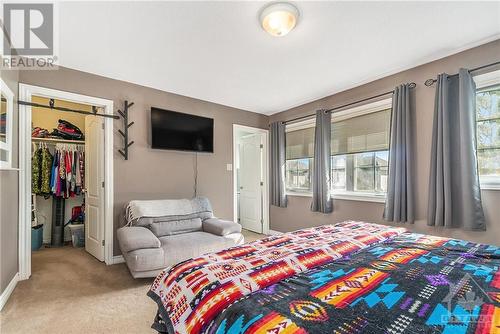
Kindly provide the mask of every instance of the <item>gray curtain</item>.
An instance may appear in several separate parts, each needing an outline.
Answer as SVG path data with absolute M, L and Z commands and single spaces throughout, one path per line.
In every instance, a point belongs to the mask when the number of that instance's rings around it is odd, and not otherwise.
M 286 138 L 285 129 L 285 124 L 282 122 L 273 122 L 270 127 L 270 154 L 271 182 L 270 186 L 271 198 L 271 205 L 282 207 L 287 207 L 287 199 L 285 191 L 285 142 Z
M 436 88 L 429 187 L 428 218 L 428 225 L 434 226 L 459 227 L 469 230 L 485 230 L 486 228 L 481 199 L 476 152 L 475 91 L 475 84 L 468 70 L 462 68 L 457 76 L 439 75 Z
M 312 176 L 312 198 L 311 211 L 326 213 L 329 213 L 333 211 L 333 205 L 330 196 L 329 186 L 331 170 L 331 113 L 323 110 L 316 111 L 316 120 L 314 146 L 314 156 Z
M 388 181 L 387 196 L 384 213 L 384 219 L 388 221 L 405 222 L 414 222 L 414 207 L 413 178 L 412 171 L 413 167 L 412 154 L 412 139 L 411 128 L 412 130 L 410 99 L 410 88 L 408 84 L 404 84 L 395 88 L 393 96 L 392 107 L 391 130 L 389 157 L 389 176 Z

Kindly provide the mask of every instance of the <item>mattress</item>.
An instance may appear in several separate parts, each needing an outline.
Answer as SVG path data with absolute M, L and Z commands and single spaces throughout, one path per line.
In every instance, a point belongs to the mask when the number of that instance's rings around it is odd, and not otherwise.
M 152 327 L 160 332 L 171 333 L 211 333 L 216 334 L 259 333 L 500 333 L 500 249 L 496 246 L 480 244 L 407 232 L 403 229 L 358 222 L 345 222 L 339 224 L 307 229 L 272 237 L 186 261 L 162 272 L 155 280 L 147 294 L 158 303 L 158 311 Z

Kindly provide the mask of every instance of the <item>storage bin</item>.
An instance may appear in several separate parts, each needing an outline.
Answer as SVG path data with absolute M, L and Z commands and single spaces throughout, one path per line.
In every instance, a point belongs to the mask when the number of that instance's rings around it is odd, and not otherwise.
M 36 251 L 40 249 L 42 245 L 43 239 L 43 224 L 39 224 L 41 225 L 34 226 L 32 227 L 31 232 L 31 249 L 32 251 Z
M 68 227 L 70 228 L 72 239 L 72 243 L 74 247 L 84 247 L 85 245 L 85 235 L 84 224 L 69 224 Z

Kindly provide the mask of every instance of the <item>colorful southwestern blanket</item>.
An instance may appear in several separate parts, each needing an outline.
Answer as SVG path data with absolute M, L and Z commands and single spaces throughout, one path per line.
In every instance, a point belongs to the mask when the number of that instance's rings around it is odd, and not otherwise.
M 240 334 L 247 333 L 284 334 L 327 333 L 343 334 L 360 333 L 385 333 L 392 334 L 415 333 L 477 334 L 500 333 L 500 247 L 406 232 L 404 230 L 357 222 L 347 222 L 339 224 L 308 229 L 274 237 L 184 262 L 160 274 L 148 293 L 160 305 L 154 328 L 161 332 L 174 333 Z M 235 267 L 243 263 L 246 268 L 239 270 Z
M 158 303 L 159 309 L 153 328 L 160 332 L 186 334 L 204 332 L 216 317 L 226 308 L 238 300 L 292 276 L 345 257 L 373 244 L 377 244 L 404 232 L 404 228 L 393 228 L 381 225 L 349 221 L 333 225 L 329 225 L 306 229 L 271 237 L 185 261 L 165 270 L 157 276 L 149 291 L 148 295 Z

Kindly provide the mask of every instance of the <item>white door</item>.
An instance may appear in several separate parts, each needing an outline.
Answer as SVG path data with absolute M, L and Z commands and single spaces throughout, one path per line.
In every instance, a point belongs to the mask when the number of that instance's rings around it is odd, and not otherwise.
M 240 223 L 245 229 L 259 233 L 263 233 L 262 201 L 263 187 L 262 183 L 263 179 L 262 152 L 262 134 L 256 134 L 244 137 L 240 141 L 240 195 L 239 197 Z
M 104 169 L 104 141 L 103 118 L 94 116 L 87 116 L 85 119 L 85 247 L 86 251 L 101 261 L 104 261 L 104 194 L 103 183 L 104 177 L 103 173 Z

